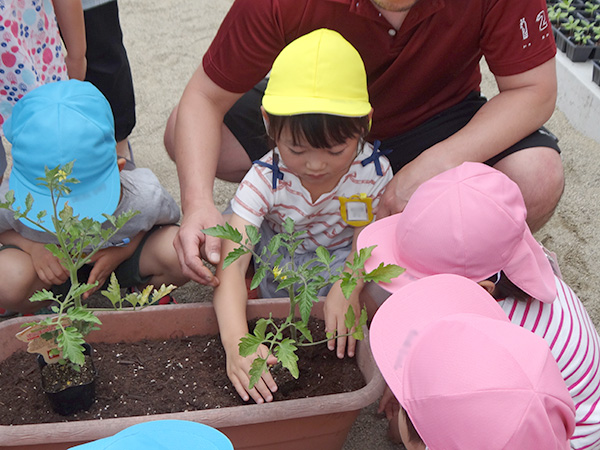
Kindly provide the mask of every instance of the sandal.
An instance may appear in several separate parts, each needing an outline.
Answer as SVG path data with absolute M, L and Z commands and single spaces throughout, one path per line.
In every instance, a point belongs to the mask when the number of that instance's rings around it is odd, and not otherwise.
M 5 318 L 10 318 L 18 315 L 20 313 L 12 311 L 4 309 L 5 308 L 0 308 L 0 318 L 4 319 Z

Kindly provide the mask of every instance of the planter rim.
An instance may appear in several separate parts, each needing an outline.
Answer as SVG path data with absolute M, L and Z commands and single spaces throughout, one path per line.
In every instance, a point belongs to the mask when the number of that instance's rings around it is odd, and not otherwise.
M 77 421 L 19 425 L 0 425 L 0 446 L 29 445 L 44 443 L 76 442 L 93 440 L 112 435 L 121 430 L 137 423 L 165 419 L 176 419 L 200 422 L 215 428 L 221 428 L 267 422 L 271 422 L 304 417 L 356 411 L 374 402 L 382 393 L 385 386 L 385 381 L 374 363 L 369 344 L 368 332 L 365 332 L 365 339 L 358 342 L 356 356 L 360 366 L 372 367 L 371 373 L 363 372 L 367 385 L 354 392 L 334 394 L 318 397 L 276 401 L 270 403 L 245 405 L 205 410 L 163 414 Z M 201 309 L 212 310 L 212 303 L 206 302 L 147 307 L 142 311 L 104 311 L 97 313 L 101 321 L 115 315 L 123 316 L 145 314 L 163 316 L 168 313 Z M 248 300 L 248 318 L 258 317 L 253 311 L 258 307 L 281 307 L 288 304 L 288 299 Z M 20 317 L 0 322 L 0 334 L 5 329 L 18 330 L 23 323 L 31 322 L 32 317 Z M 317 315 L 321 314 L 323 301 L 315 304 Z M 326 398 L 326 401 L 320 401 L 315 404 L 314 398 Z M 243 411 L 241 420 L 234 416 Z M 89 342 L 100 341 L 100 337 Z M 102 332 L 97 330 L 96 336 Z

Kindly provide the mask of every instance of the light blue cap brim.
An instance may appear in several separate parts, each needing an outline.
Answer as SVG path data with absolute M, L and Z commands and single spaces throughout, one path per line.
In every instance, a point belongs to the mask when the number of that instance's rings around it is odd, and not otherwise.
M 45 210 L 47 214 L 43 225 L 54 232 L 51 217 L 53 206 L 49 189 L 39 184 L 39 178 L 44 178 L 44 170 L 74 162 L 71 176 L 79 180 L 78 184 L 69 184 L 70 194 L 62 198 L 58 205 L 58 211 L 62 210 L 65 200 L 80 219 L 87 217 L 100 222 L 106 221 L 102 214 L 114 214 L 120 199 L 120 178 L 117 162 L 113 115 L 109 103 L 99 90 L 90 83 L 76 80 L 56 82 L 41 86 L 26 94 L 13 108 L 13 112 L 4 125 L 5 136 L 12 144 L 13 165 L 8 185 L 15 193 L 15 206 L 24 210 L 27 194 L 32 194 L 34 201 L 33 208 L 27 216 L 35 220 L 39 211 Z M 23 224 L 35 229 L 34 225 L 22 219 Z
M 157 420 L 133 425 L 112 436 L 88 443 L 72 447 L 73 450 L 205 450 L 233 450 L 234 448 L 229 439 L 221 432 L 209 426 L 195 422 L 179 420 Z

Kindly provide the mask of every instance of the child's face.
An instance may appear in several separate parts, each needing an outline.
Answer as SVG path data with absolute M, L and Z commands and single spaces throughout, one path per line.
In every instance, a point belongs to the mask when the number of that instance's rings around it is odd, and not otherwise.
M 356 156 L 359 142 L 359 136 L 352 138 L 341 144 L 328 148 L 313 148 L 305 141 L 295 144 L 288 129 L 284 128 L 281 133 L 280 138 L 276 143 L 283 160 L 289 170 L 299 177 L 304 187 L 312 194 L 321 194 L 331 191 L 337 184 L 343 175 L 347 173 Z

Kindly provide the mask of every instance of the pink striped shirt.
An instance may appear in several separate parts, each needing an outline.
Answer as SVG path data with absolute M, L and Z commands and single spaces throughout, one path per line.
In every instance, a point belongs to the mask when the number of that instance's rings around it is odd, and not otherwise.
M 546 340 L 557 362 L 576 407 L 576 427 L 571 442 L 571 449 L 600 449 L 600 366 L 600 337 L 584 306 L 572 290 L 560 278 L 556 277 L 557 297 L 553 303 L 547 304 L 534 299 L 527 301 L 517 301 L 511 298 L 499 302 L 511 321 L 533 332 Z
M 386 185 L 393 176 L 389 162 L 384 156 L 380 157 L 382 176 L 377 175 L 375 164 L 370 163 L 363 167 L 361 162 L 371 156 L 374 147 L 366 143 L 362 152 L 357 155 L 349 170 L 340 180 L 338 184 L 332 191 L 322 195 L 313 203 L 309 192 L 303 186 L 299 178 L 287 169 L 281 158 L 279 158 L 279 169 L 284 175 L 283 180 L 278 180 L 276 189 L 272 190 L 272 173 L 271 169 L 254 164 L 240 184 L 231 204 L 234 213 L 258 227 L 265 220 L 275 233 L 283 231 L 283 222 L 288 216 L 295 221 L 295 231 L 306 231 L 305 239 L 301 249 L 305 252 L 313 252 L 319 245 L 331 250 L 348 246 L 353 240 L 354 228 L 343 221 L 340 212 L 339 197 L 350 197 L 354 195 L 365 194 L 372 199 L 374 209 L 377 205 Z M 272 165 L 272 153 L 270 152 L 260 160 Z

